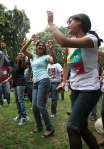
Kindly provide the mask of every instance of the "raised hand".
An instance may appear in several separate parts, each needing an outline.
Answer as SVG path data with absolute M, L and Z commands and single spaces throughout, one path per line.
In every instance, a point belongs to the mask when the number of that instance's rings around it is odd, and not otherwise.
M 36 41 L 36 35 L 34 33 L 31 37 L 31 41 Z
M 59 91 L 63 91 L 65 87 L 65 83 L 61 82 L 57 87 L 56 89 Z
M 47 11 L 48 23 L 49 25 L 53 24 L 53 12 L 51 11 Z

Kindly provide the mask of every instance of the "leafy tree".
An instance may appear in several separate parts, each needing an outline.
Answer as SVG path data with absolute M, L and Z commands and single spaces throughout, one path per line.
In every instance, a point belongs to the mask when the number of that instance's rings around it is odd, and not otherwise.
M 24 10 L 21 11 L 16 8 L 16 6 L 13 10 L 9 10 L 1 4 L 0 5 L 0 40 L 4 41 L 7 45 L 7 52 L 12 59 L 15 59 L 15 57 L 17 54 L 17 53 L 20 49 L 22 43 L 24 39 L 25 37 L 26 39 L 26 33 L 29 31 L 30 27 L 30 22 L 27 16 L 26 15 Z

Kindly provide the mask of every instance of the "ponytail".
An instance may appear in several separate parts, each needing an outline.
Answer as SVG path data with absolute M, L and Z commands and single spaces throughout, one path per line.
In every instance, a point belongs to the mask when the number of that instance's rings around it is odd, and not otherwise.
M 87 32 L 93 35 L 95 35 L 98 40 L 98 47 L 100 47 L 101 43 L 102 41 L 103 43 L 103 39 L 101 39 L 95 31 L 89 30 L 91 31 Z

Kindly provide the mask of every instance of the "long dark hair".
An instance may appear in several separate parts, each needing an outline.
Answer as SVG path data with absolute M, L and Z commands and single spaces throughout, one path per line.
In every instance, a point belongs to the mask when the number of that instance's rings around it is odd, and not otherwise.
M 53 50 L 50 50 L 49 55 L 53 57 L 53 60 L 54 64 L 57 63 L 57 58 L 55 50 L 51 49 Z
M 18 53 L 17 57 L 16 58 L 16 63 L 19 67 L 24 68 L 26 68 L 25 55 L 22 53 Z
M 69 17 L 67 23 L 68 23 L 72 20 L 77 20 L 81 22 L 83 31 L 85 32 L 83 33 L 87 33 L 91 28 L 91 21 L 88 15 L 87 15 L 83 13 L 80 13 Z
M 39 39 L 36 43 L 36 49 L 37 47 L 41 42 L 43 44 L 44 48 L 43 56 L 44 55 L 48 54 L 47 53 L 47 50 L 45 42 L 44 42 L 40 40 Z
M 100 38 L 98 34 L 94 31 L 90 30 L 91 31 L 87 32 L 93 35 L 96 36 L 97 40 L 98 38 L 98 47 L 100 47 L 101 43 L 102 41 L 103 43 L 103 39 Z

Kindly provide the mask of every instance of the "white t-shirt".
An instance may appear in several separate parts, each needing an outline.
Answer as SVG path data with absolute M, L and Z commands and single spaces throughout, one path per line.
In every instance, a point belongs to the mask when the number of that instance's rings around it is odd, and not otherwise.
M 77 90 L 96 90 L 100 88 L 99 74 L 98 71 L 98 42 L 97 38 L 93 35 L 92 34 L 88 34 L 85 36 L 89 38 L 93 41 L 94 47 L 95 48 L 74 48 L 70 49 L 70 52 L 67 58 L 68 62 L 69 63 L 71 68 L 70 79 L 70 84 L 72 89 Z
M 58 63 L 54 64 L 48 64 L 47 68 L 48 74 L 51 79 L 51 82 L 60 82 L 61 80 L 61 74 L 63 70 L 61 65 Z

